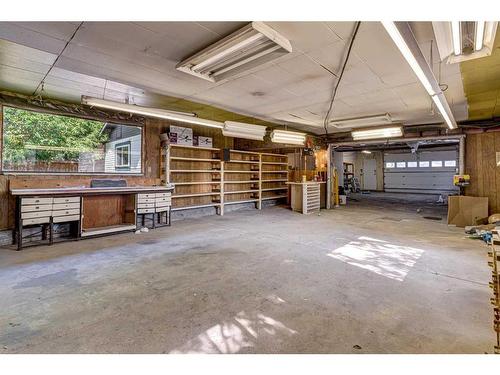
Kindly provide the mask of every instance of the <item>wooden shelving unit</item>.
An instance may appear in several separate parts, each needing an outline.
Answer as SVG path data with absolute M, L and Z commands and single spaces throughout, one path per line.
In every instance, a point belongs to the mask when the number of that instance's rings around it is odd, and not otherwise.
M 261 169 L 262 173 L 261 188 L 261 200 L 284 199 L 288 198 L 288 185 L 285 184 L 288 180 L 287 155 L 263 153 L 261 155 Z
M 230 150 L 230 156 L 229 161 L 224 162 L 224 205 L 255 202 L 258 209 L 261 209 L 260 200 L 260 154 L 246 151 Z
M 223 163 L 221 160 L 221 149 L 176 145 L 173 144 L 163 147 L 162 154 L 165 155 L 162 165 L 163 174 L 165 177 L 164 181 L 175 184 L 175 192 L 172 196 L 172 211 L 184 210 L 194 208 L 213 207 L 220 211 L 222 195 L 222 188 Z
M 220 215 L 224 215 L 224 205 L 230 205 L 248 203 L 255 203 L 257 209 L 262 209 L 262 201 L 288 198 L 288 188 L 286 184 L 288 180 L 287 157 L 283 155 L 234 150 L 229 150 L 229 161 L 222 161 L 223 149 L 176 145 L 172 144 L 162 146 L 162 157 L 160 165 L 162 172 L 162 182 L 175 184 L 175 192 L 172 196 L 172 211 L 177 211 L 198 208 L 214 207 Z

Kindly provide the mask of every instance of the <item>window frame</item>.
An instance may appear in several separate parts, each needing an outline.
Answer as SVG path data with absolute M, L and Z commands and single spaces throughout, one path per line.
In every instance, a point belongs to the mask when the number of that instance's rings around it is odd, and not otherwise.
M 0 175 L 13 176 L 68 176 L 98 176 L 139 177 L 144 176 L 144 163 L 145 157 L 144 153 L 145 147 L 145 139 L 144 134 L 145 124 L 133 124 L 88 117 L 82 117 L 62 112 L 29 108 L 10 104 L 0 104 L 0 115 L 1 119 L 0 124 Z M 125 169 L 117 172 L 58 172 L 54 171 L 50 172 L 32 171 L 21 171 L 5 170 L 3 167 L 3 154 L 5 138 L 4 135 L 4 109 L 6 107 L 49 115 L 60 116 L 82 119 L 87 119 L 115 125 L 122 125 L 136 127 L 140 128 L 141 141 L 140 144 L 140 151 L 141 169 L 140 173 L 128 172 Z
M 130 170 L 131 166 L 131 143 L 130 141 L 126 141 L 115 145 L 114 149 L 115 153 L 115 169 L 126 170 Z M 128 150 L 127 155 L 127 159 L 128 163 L 126 165 L 122 164 L 118 165 L 117 163 L 118 157 L 118 150 L 122 148 L 127 148 Z M 123 158 L 123 154 L 121 157 Z

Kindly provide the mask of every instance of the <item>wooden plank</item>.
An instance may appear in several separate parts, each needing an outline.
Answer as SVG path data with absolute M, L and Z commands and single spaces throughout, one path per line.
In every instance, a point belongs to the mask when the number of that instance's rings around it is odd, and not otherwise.
M 496 203 L 495 201 L 493 205 L 492 203 L 493 212 L 495 213 L 500 212 L 500 193 L 498 193 L 498 189 L 500 189 L 500 166 L 496 164 L 496 153 L 500 151 L 500 132 L 494 132 L 495 139 L 494 144 L 495 142 L 495 147 L 494 149 L 495 153 L 494 157 L 495 163 L 495 189 L 497 192 Z

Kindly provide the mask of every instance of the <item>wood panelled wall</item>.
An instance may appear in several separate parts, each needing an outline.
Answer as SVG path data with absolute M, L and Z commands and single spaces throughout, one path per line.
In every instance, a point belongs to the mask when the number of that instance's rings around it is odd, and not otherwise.
M 489 197 L 489 214 L 500 213 L 500 166 L 497 166 L 496 157 L 496 153 L 500 151 L 500 131 L 466 134 L 465 155 L 465 173 L 471 176 L 471 185 L 465 189 L 465 194 L 470 196 Z
M 127 180 L 128 185 L 155 185 L 160 184 L 160 140 L 159 135 L 167 131 L 171 122 L 159 119 L 147 119 L 144 126 L 143 137 L 143 150 L 142 154 L 143 171 L 143 175 L 135 176 L 126 175 L 122 176 L 116 174 L 104 176 L 102 175 L 54 175 L 34 174 L 28 175 L 0 174 L 0 230 L 11 229 L 14 227 L 15 201 L 8 191 L 12 188 L 39 188 L 85 186 L 90 186 L 91 179 L 98 178 L 123 178 Z M 214 147 L 233 147 L 233 138 L 224 137 L 219 129 L 197 126 L 189 126 L 185 124 L 175 124 L 175 125 L 193 128 L 194 135 L 213 137 Z M 4 111 L 0 105 L 0 121 L 2 120 L 1 115 Z M 0 130 L 0 142 L 3 133 Z

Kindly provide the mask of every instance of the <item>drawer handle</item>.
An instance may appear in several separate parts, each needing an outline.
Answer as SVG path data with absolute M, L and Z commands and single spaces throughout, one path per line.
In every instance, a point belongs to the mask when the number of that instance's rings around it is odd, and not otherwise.
M 37 206 L 36 205 L 35 209 L 39 209 L 41 207 Z

